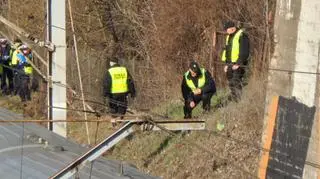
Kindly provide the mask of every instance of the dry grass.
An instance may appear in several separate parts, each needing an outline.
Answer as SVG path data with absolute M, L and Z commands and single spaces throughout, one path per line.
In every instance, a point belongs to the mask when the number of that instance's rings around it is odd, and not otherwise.
M 255 68 L 263 68 L 267 63 L 264 56 L 266 30 L 265 15 L 265 5 L 263 1 L 254 0 L 250 1 L 216 0 L 206 0 L 202 1 L 192 0 L 187 2 L 179 0 L 174 1 L 146 0 L 127 1 L 123 0 L 94 0 L 90 1 L 84 0 L 72 0 L 76 33 L 78 41 L 83 84 L 86 98 L 92 100 L 101 100 L 103 79 L 106 72 L 108 57 L 117 56 L 121 58 L 121 62 L 128 67 L 135 80 L 138 91 L 138 97 L 136 103 L 142 108 L 149 108 L 162 102 L 166 102 L 180 94 L 179 84 L 190 60 L 196 56 L 197 60 L 213 74 L 219 88 L 225 87 L 226 82 L 221 66 L 215 63 L 220 63 L 219 57 L 224 38 L 222 34 L 218 34 L 216 47 L 212 46 L 213 32 L 221 30 L 223 21 L 229 19 L 237 20 L 249 24 L 248 30 L 252 46 L 252 57 Z M 45 29 L 45 1 L 41 0 L 9 0 L 10 7 L 8 15 L 11 20 L 37 37 L 43 40 Z M 67 18 L 67 41 L 68 47 L 67 74 L 67 83 L 76 91 L 80 91 L 78 75 L 74 64 L 76 63 L 74 56 L 73 42 L 71 37 L 69 16 Z M 82 104 L 76 101 L 73 105 L 80 108 Z M 18 7 L 22 9 L 16 12 L 13 7 Z M 273 0 L 269 4 L 272 10 Z M 27 11 L 33 8 L 38 7 L 33 11 Z M 25 3 L 25 6 L 18 6 Z M 18 18 L 22 16 L 28 18 Z
M 22 113 L 23 112 L 21 102 L 20 104 L 20 100 L 18 96 L 16 96 L 12 98 L 7 97 L 5 96 L 1 96 L 0 101 L 0 106 L 11 110 L 18 113 Z
M 255 79 L 245 89 L 242 99 L 239 103 L 230 103 L 224 108 L 218 109 L 214 112 L 207 114 L 201 117 L 207 119 L 207 127 L 208 131 L 198 132 L 192 132 L 187 135 L 178 134 L 173 137 L 164 132 L 138 132 L 128 139 L 123 141 L 118 144 L 110 151 L 106 153 L 106 157 L 129 162 L 135 165 L 140 169 L 153 175 L 165 178 L 248 178 L 252 177 L 246 171 L 255 175 L 258 167 L 259 150 L 247 145 L 234 141 L 234 139 L 254 145 L 259 146 L 260 142 L 263 123 L 264 102 L 265 92 L 258 87 L 264 86 L 264 80 L 259 80 Z M 217 121 L 225 123 L 225 129 L 219 133 L 216 129 L 216 125 Z M 107 136 L 108 130 L 115 131 L 110 126 L 105 126 L 101 132 L 102 136 Z M 189 143 L 195 142 L 213 153 L 205 152 Z M 83 132 L 85 128 L 78 128 L 76 129 Z
M 190 60 L 197 54 L 199 63 L 211 71 L 219 89 L 225 88 L 226 82 L 221 66 L 216 64 L 220 62 L 219 57 L 224 37 L 220 34 L 217 39 L 217 46 L 212 48 L 212 32 L 222 29 L 222 20 L 231 19 L 247 22 L 253 26 L 248 31 L 252 46 L 252 55 L 255 78 L 260 75 L 264 67 L 268 65 L 264 56 L 266 31 L 264 2 L 259 0 L 248 1 L 244 0 L 235 1 L 231 0 L 207 0 L 201 1 L 195 0 L 187 1 L 137 0 L 133 1 L 117 0 L 73 0 L 76 31 L 80 52 L 80 60 L 86 99 L 102 101 L 102 84 L 109 56 L 119 56 L 123 58 L 121 62 L 128 66 L 136 82 L 138 93 L 136 104 L 140 108 L 152 108 L 164 103 L 171 103 L 160 106 L 166 106 L 162 111 L 178 118 L 182 115 L 181 103 L 172 101 L 180 95 L 180 82 Z M 240 144 L 216 136 L 211 132 L 193 132 L 187 136 L 170 137 L 162 132 L 155 133 L 138 133 L 130 140 L 123 141 L 106 155 L 119 160 L 130 161 L 146 172 L 166 178 L 250 178 L 246 174 L 236 169 L 233 164 L 240 166 L 245 170 L 254 173 L 257 168 L 258 151 Z M 241 103 L 231 103 L 227 106 L 205 116 L 208 120 L 207 127 L 211 130 L 215 131 L 217 121 L 225 123 L 225 128 L 220 134 L 257 144 L 260 140 L 264 102 L 264 92 L 261 87 L 263 83 L 256 79 L 251 82 L 244 93 Z M 8 14 L 11 20 L 15 22 L 20 26 L 40 38 L 44 36 L 44 0 L 10 0 L 12 6 L 17 5 L 23 10 L 16 11 L 12 9 Z M 68 40 L 67 82 L 78 92 L 79 86 L 71 37 L 69 20 L 67 20 Z M 69 137 L 74 139 L 80 143 L 86 143 L 85 128 L 84 123 L 80 124 L 72 123 L 69 127 Z M 35 99 L 35 105 L 29 106 L 30 115 L 36 117 L 40 109 L 45 115 L 42 102 L 46 101 L 44 96 Z M 106 123 L 100 123 L 98 133 L 98 142 L 116 130 Z M 201 151 L 183 141 L 195 141 L 228 161 L 223 160 Z M 91 132 L 91 142 L 95 139 L 96 124 L 91 123 L 89 127 Z M 68 107 L 81 108 L 80 102 L 74 102 Z M 18 102 L 14 101 L 3 105 L 16 107 Z M 68 118 L 73 119 L 81 115 L 73 115 Z M 275 0 L 271 0 L 270 5 L 274 4 Z M 112 2 L 109 11 L 107 6 Z M 23 7 L 19 4 L 28 4 Z M 34 7 L 38 8 L 31 11 Z
M 102 122 L 98 123 L 90 122 L 88 124 L 90 136 L 91 145 L 93 146 L 94 144 L 99 142 L 101 141 L 116 131 L 116 128 L 113 128 L 111 124 L 108 122 Z M 72 123 L 68 123 L 68 135 L 67 133 L 68 138 L 78 143 L 87 145 L 88 143 L 88 136 L 87 138 L 85 123 L 74 123 L 70 122 Z M 88 115 L 88 120 L 93 120 L 97 119 L 96 117 Z M 72 117 L 68 117 L 68 120 L 77 120 L 77 118 Z M 108 121 L 108 119 L 104 118 L 105 119 Z

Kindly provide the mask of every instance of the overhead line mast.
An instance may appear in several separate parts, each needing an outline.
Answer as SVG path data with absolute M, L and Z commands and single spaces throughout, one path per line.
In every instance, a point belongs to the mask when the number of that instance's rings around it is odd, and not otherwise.
M 48 69 L 47 69 L 49 81 L 48 90 L 48 106 L 58 106 L 56 107 L 66 108 L 67 106 L 66 88 L 62 87 L 55 83 L 52 83 L 52 81 L 58 82 L 62 84 L 66 84 L 66 26 L 66 0 L 47 0 L 47 40 L 55 44 L 55 51 L 48 53 Z M 65 110 L 54 108 L 48 108 L 48 120 L 66 120 L 67 116 L 67 112 Z M 49 122 L 48 126 L 50 130 L 64 137 L 68 136 L 67 135 L 67 122 L 55 123 Z M 61 28 L 54 28 L 59 27 Z

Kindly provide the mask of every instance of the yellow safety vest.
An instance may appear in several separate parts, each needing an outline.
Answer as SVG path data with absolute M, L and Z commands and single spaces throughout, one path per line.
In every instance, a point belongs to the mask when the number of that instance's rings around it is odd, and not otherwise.
M 17 65 L 18 65 L 18 60 L 17 53 L 18 55 L 18 50 L 15 50 L 12 54 L 11 64 L 12 66 Z
M 11 60 L 9 64 L 10 66 L 17 65 L 18 63 L 17 55 L 18 51 L 17 51 L 18 49 L 21 45 L 21 43 L 16 43 L 14 44 L 13 44 L 11 48 L 10 53 Z
M 28 62 L 31 61 L 26 55 L 25 57 L 27 61 L 28 65 L 24 66 L 24 70 L 23 68 L 25 74 L 29 75 L 33 74 L 33 68 L 31 64 Z M 10 64 L 14 65 L 18 65 L 19 60 L 17 56 L 18 53 L 22 53 L 19 49 L 15 50 L 15 52 L 13 52 L 12 61 L 12 63 Z
M 128 76 L 127 69 L 124 67 L 113 67 L 108 70 L 111 76 L 112 81 L 111 92 L 113 94 L 120 93 L 124 93 L 128 92 L 128 83 L 127 85 Z
M 188 76 L 190 72 L 191 71 L 187 71 L 185 74 L 185 78 L 187 86 L 193 91 L 197 89 L 197 88 L 191 79 L 188 79 Z M 205 74 L 206 70 L 203 68 L 201 68 L 201 74 L 202 72 L 201 78 L 198 79 L 198 88 L 200 88 L 204 86 L 205 85 L 206 77 L 205 79 Z
M 232 41 L 231 54 L 231 61 L 232 63 L 236 63 L 238 61 L 239 57 L 240 49 L 240 45 L 239 41 L 241 36 L 243 32 L 243 31 L 241 28 L 234 36 Z M 226 49 L 224 49 L 223 52 L 222 57 L 222 61 L 225 62 L 226 60 Z M 230 35 L 227 35 L 226 40 L 226 45 L 228 45 L 228 43 Z
M 30 75 L 33 73 L 33 69 L 31 65 L 26 65 L 28 66 L 24 66 L 24 70 L 25 74 Z

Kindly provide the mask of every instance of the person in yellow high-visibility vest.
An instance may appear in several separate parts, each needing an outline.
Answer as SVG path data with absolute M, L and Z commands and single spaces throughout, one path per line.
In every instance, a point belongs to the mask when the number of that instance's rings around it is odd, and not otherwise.
M 32 55 L 31 50 L 27 45 L 21 45 L 18 50 L 17 56 L 18 60 L 17 73 L 19 77 L 19 84 L 18 88 L 19 94 L 20 97 L 22 102 L 29 101 L 31 100 L 31 97 L 30 80 L 33 73 L 33 69 L 30 63 L 28 62 L 32 59 Z
M 13 42 L 12 46 L 11 47 L 10 55 L 11 59 L 11 62 L 9 66 L 10 66 L 12 71 L 13 85 L 13 95 L 17 95 L 18 94 L 19 84 L 19 77 L 17 68 L 19 63 L 18 57 L 17 55 L 19 51 L 19 47 L 22 45 L 22 41 L 20 39 L 16 38 Z
M 132 98 L 135 98 L 136 93 L 133 79 L 126 67 L 120 66 L 118 63 L 118 58 L 114 58 L 110 60 L 110 67 L 107 71 L 107 72 L 104 84 L 104 96 L 108 98 L 109 98 L 109 103 L 110 111 L 113 117 L 121 116 L 122 119 L 124 114 L 125 115 L 127 108 L 128 103 L 127 98 L 128 94 L 130 93 Z
M 200 68 L 198 64 L 194 61 L 192 61 L 189 66 L 189 70 L 184 74 L 181 86 L 182 92 L 183 97 L 185 101 L 184 110 L 184 118 L 187 119 L 192 118 L 192 111 L 201 100 L 203 104 L 202 106 L 204 110 L 205 111 L 209 111 L 211 102 L 210 102 L 212 97 L 216 92 L 215 82 L 214 81 L 209 71 L 205 70 L 204 68 Z
M 225 43 L 225 47 L 223 51 L 221 60 L 225 63 L 224 70 L 227 76 L 229 83 L 229 87 L 231 91 L 230 100 L 237 101 L 240 99 L 243 85 L 243 79 L 248 63 L 249 53 L 250 49 L 249 44 L 249 39 L 247 35 L 243 29 L 237 28 L 235 23 L 231 21 L 224 22 L 224 29 L 227 34 Z

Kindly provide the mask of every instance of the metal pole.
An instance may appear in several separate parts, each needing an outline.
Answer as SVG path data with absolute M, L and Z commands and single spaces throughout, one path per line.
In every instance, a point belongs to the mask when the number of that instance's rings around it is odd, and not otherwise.
M 49 33 L 48 33 L 50 41 L 56 46 L 55 51 L 51 54 L 49 54 L 50 66 L 48 70 L 49 72 L 49 88 L 48 86 L 49 97 L 48 106 L 56 106 L 62 108 L 66 108 L 66 88 L 60 86 L 55 83 L 53 85 L 52 81 L 58 82 L 62 84 L 66 84 L 66 33 L 65 29 L 66 25 L 66 0 L 48 0 L 48 24 Z M 54 132 L 66 138 L 67 132 L 67 127 L 65 122 L 49 124 Z M 65 110 L 54 108 L 49 112 L 49 116 L 53 120 L 66 120 L 67 114 Z M 60 28 L 53 28 L 55 27 L 62 27 Z
M 52 108 L 48 107 L 51 106 L 52 106 L 52 82 L 53 81 L 49 80 L 47 82 L 47 99 L 48 109 L 47 107 L 48 113 L 47 115 L 48 121 L 52 121 Z M 51 0 L 47 0 L 47 12 L 46 16 L 47 20 L 46 25 L 47 23 L 47 29 L 46 40 L 51 42 L 52 39 L 51 34 Z M 52 52 L 48 51 L 47 56 L 48 57 L 47 74 L 48 79 L 51 79 L 52 73 Z M 52 122 L 48 122 L 48 128 L 51 132 L 53 129 L 53 124 Z

